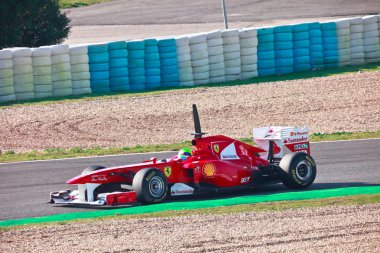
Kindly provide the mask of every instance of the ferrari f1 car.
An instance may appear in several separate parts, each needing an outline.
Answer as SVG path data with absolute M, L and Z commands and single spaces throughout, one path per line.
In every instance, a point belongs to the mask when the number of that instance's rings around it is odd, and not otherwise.
M 316 176 L 316 163 L 310 155 L 310 147 L 307 128 L 301 129 L 293 127 L 265 127 L 253 129 L 254 140 L 258 147 L 221 135 L 217 135 L 205 137 L 201 130 L 197 108 L 193 104 L 193 113 L 195 129 L 194 138 L 192 144 L 194 148 L 187 159 L 183 159 L 179 156 L 175 156 L 168 159 L 160 160 L 153 158 L 138 164 L 106 168 L 99 166 L 92 166 L 84 170 L 82 174 L 67 181 L 70 185 L 78 185 L 78 190 L 67 190 L 50 193 L 50 203 L 61 204 L 117 205 L 123 205 L 138 202 L 145 204 L 159 203 L 172 196 L 193 195 L 230 190 L 236 190 L 249 188 L 259 184 L 282 181 L 284 185 L 292 189 L 301 189 L 309 187 L 313 182 Z

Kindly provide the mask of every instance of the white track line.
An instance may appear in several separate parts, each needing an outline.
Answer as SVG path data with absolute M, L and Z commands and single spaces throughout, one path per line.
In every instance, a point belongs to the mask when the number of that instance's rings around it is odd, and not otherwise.
M 12 162 L 8 162 L 0 163 L 0 165 L 12 164 L 33 163 L 39 162 L 60 161 L 66 160 L 85 159 L 100 158 L 105 157 L 109 157 L 130 156 L 136 155 L 153 154 L 162 154 L 176 152 L 174 151 L 160 151 L 156 152 L 137 153 L 121 154 L 112 155 L 92 156 L 79 157 L 67 158 L 54 159 L 44 160 L 36 160 L 28 161 Z M 367 139 L 363 139 L 347 140 L 327 141 L 313 142 L 310 143 L 317 144 L 340 142 L 348 142 L 361 141 L 376 140 L 380 140 L 380 138 L 371 138 Z

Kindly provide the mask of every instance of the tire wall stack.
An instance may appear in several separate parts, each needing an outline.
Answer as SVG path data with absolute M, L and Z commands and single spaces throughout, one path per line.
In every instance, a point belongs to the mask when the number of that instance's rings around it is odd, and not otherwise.
M 206 34 L 206 39 L 209 62 L 209 83 L 220 83 L 226 81 L 226 71 L 224 53 L 224 44 L 221 30 L 212 31 Z
M 5 102 L 15 101 L 16 99 L 14 88 L 13 69 L 12 51 L 8 49 L 2 49 L 4 50 L 0 50 L 0 103 Z
M 161 87 L 161 68 L 160 57 L 158 47 L 158 43 L 156 39 L 149 39 L 145 40 L 145 69 L 146 89 L 149 90 L 153 90 Z
M 193 86 L 194 84 L 193 75 L 191 62 L 190 45 L 190 41 L 188 36 L 181 36 L 176 38 L 177 61 L 178 65 L 178 83 L 180 87 Z
M 108 44 L 109 54 L 109 65 L 110 87 L 110 91 L 129 91 L 129 77 L 128 62 L 128 58 L 127 41 L 118 41 L 114 42 Z
M 179 85 L 178 82 L 179 79 L 178 68 L 177 54 L 176 41 L 174 38 L 167 38 L 163 39 L 158 39 L 158 48 L 160 60 L 161 82 L 161 87 L 166 88 L 175 87 Z
M 239 30 L 235 29 L 226 30 L 222 31 L 223 45 L 224 60 L 225 70 L 225 81 L 232 81 L 241 79 L 241 68 L 240 43 Z
M 144 41 L 127 41 L 128 56 L 128 60 L 129 82 L 129 87 L 131 91 L 141 91 L 145 90 L 145 45 Z
M 195 85 L 199 85 L 206 84 L 210 83 L 209 60 L 207 40 L 207 35 L 203 33 L 200 34 L 190 35 L 189 40 L 192 70 L 194 83 Z
M 91 85 L 90 81 L 91 75 L 90 76 L 89 66 L 88 47 L 85 45 L 79 45 L 75 46 L 69 46 L 70 56 L 70 64 L 72 80 L 72 89 L 73 95 L 78 95 L 91 93 Z
M 221 30 L 216 30 L 204 33 L 181 35 L 176 37 L 156 38 L 134 41 L 118 41 L 99 44 L 77 45 L 73 46 L 61 45 L 33 48 L 14 48 L 0 50 L 0 102 L 18 101 L 32 99 L 84 94 L 152 90 L 162 88 L 201 85 L 265 76 L 277 75 L 328 68 L 362 65 L 368 63 L 380 62 L 380 14 L 370 16 L 347 18 L 323 22 L 318 22 L 269 27 Z
M 16 100 L 27 100 L 35 98 L 34 89 L 33 71 L 32 60 L 32 50 L 29 48 L 12 48 L 13 68 L 14 89 Z
M 380 50 L 379 35 L 378 16 L 366 16 L 364 17 L 363 18 L 363 45 L 364 49 L 365 63 L 369 63 L 378 62 L 380 61 Z
M 258 76 L 268 76 L 276 74 L 276 62 L 274 42 L 274 28 L 270 27 L 265 27 L 267 28 L 262 28 L 258 29 L 257 33 L 258 39 L 258 49 L 257 47 L 258 53 L 258 61 L 257 65 L 258 69 Z
M 90 75 L 90 80 L 92 93 L 103 93 L 110 92 L 110 72 L 108 46 L 108 44 L 96 44 L 92 45 L 89 45 L 88 50 L 89 63 Z

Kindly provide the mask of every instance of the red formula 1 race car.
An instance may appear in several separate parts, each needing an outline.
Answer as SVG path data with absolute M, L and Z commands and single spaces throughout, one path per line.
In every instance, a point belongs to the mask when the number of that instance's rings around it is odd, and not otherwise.
M 128 204 L 138 202 L 145 204 L 159 203 L 171 196 L 192 195 L 229 190 L 245 189 L 263 183 L 269 183 L 281 180 L 283 184 L 292 189 L 301 189 L 309 187 L 313 182 L 316 176 L 316 163 L 310 155 L 310 149 L 308 135 L 308 128 L 300 129 L 292 127 L 266 127 L 253 129 L 254 141 L 259 147 L 252 146 L 240 141 L 221 135 L 203 137 L 196 106 L 193 104 L 193 111 L 195 130 L 193 142 L 194 150 L 185 150 L 177 156 L 168 159 L 160 160 L 154 158 L 138 164 L 107 168 L 99 166 L 93 166 L 85 169 L 82 174 L 69 180 L 68 184 L 78 185 L 78 190 L 68 190 L 50 193 L 50 203 L 61 204 L 117 205 Z

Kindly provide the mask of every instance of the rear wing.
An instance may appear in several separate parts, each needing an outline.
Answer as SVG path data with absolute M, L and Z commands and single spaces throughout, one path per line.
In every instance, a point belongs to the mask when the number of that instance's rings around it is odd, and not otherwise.
M 269 153 L 270 145 L 270 141 L 272 141 L 273 147 L 273 158 L 281 158 L 288 153 L 297 152 L 304 152 L 310 155 L 309 132 L 308 126 L 304 128 L 292 127 L 284 127 L 273 126 L 269 127 L 265 127 L 257 128 L 253 129 L 253 134 L 254 142 L 261 148 L 268 152 L 259 155 L 263 158 L 267 158 Z

